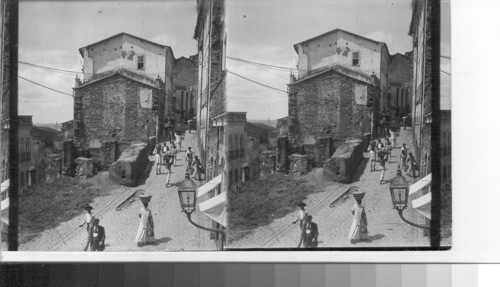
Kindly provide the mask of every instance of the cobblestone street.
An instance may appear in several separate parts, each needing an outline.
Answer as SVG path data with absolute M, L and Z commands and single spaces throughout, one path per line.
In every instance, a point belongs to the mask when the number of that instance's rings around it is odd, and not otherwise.
M 173 174 L 170 181 L 171 185 L 166 189 L 165 184 L 165 168 L 161 167 L 163 174 L 156 176 L 154 167 L 143 184 L 134 188 L 122 187 L 112 191 L 110 195 L 103 196 L 95 199 L 91 204 L 94 208 L 93 213 L 100 219 L 100 223 L 106 230 L 106 251 L 168 251 L 191 250 L 215 250 L 215 243 L 209 239 L 209 232 L 196 228 L 188 222 L 185 214 L 181 212 L 176 184 L 183 180 L 186 168 L 185 158 L 187 146 L 191 146 L 196 154 L 195 133 L 187 133 L 182 145 L 183 151 L 178 153 L 176 166 L 172 167 Z M 83 218 L 83 209 L 82 215 L 63 223 L 56 228 L 44 231 L 40 236 L 33 240 L 20 246 L 20 250 L 28 251 L 82 251 L 86 241 L 86 229 L 78 227 Z M 119 211 L 114 210 L 138 189 L 143 189 L 148 194 L 153 196 L 149 207 L 153 213 L 155 229 L 156 244 L 137 247 L 134 241 L 139 221 L 138 213 L 142 205 L 140 200 L 136 198 L 123 205 Z M 195 212 L 192 219 L 200 225 L 210 226 L 210 219 L 200 212 Z M 197 184 L 201 183 L 195 180 Z
M 342 184 L 334 182 L 322 192 L 310 195 L 305 201 L 307 210 L 313 217 L 313 222 L 318 223 L 319 235 L 318 239 L 319 247 L 396 247 L 429 246 L 428 238 L 423 236 L 422 230 L 411 226 L 405 223 L 400 219 L 398 214 L 393 208 L 389 190 L 389 183 L 380 184 L 380 168 L 377 164 L 377 171 L 371 172 L 369 164 L 365 164 L 369 155 L 365 154 L 365 158 L 360 166 L 363 170 L 357 171 L 361 174 L 358 180 L 350 184 Z M 291 224 L 296 216 L 296 211 L 284 217 L 277 220 L 266 226 L 256 228 L 253 234 L 228 245 L 228 248 L 296 248 L 300 238 L 300 230 L 297 224 Z M 367 211 L 368 229 L 371 241 L 351 244 L 348 235 L 353 218 L 351 209 L 355 203 L 354 197 L 342 194 L 352 185 L 359 186 L 360 190 L 367 191 L 363 203 Z M 401 130 L 396 149 L 392 151 L 392 155 L 385 174 L 385 180 L 390 180 L 396 175 L 401 145 L 405 142 L 410 151 L 413 151 L 410 130 Z M 411 221 L 422 224 L 424 223 L 423 217 L 411 208 L 411 203 L 404 213 L 405 217 Z M 311 172 L 317 179 L 322 179 L 322 169 L 315 169 Z M 410 185 L 417 179 L 406 176 Z M 339 196 L 340 199 L 331 205 Z

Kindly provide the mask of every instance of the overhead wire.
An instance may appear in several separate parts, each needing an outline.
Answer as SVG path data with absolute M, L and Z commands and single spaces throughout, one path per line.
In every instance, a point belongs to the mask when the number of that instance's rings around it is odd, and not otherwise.
M 270 86 L 256 81 L 243 76 L 236 73 L 232 72 L 228 70 L 227 71 L 227 72 L 241 78 L 254 83 L 271 89 L 288 94 L 288 91 L 282 90 L 281 89 Z
M 26 78 L 18 75 L 18 77 L 31 83 L 45 88 L 53 91 L 59 93 L 73 97 L 73 95 L 62 91 L 60 91 L 36 82 Z
M 65 74 L 69 74 L 76 75 L 74 74 L 81 75 L 91 75 L 94 73 L 85 73 L 82 71 L 77 71 L 62 69 L 46 66 L 36 64 L 27 62 L 25 61 L 18 61 L 18 63 L 26 65 L 45 70 L 53 72 L 60 72 Z M 196 82 L 181 78 L 173 77 L 174 80 L 180 81 L 189 84 L 194 85 L 198 84 Z M 163 72 L 156 72 L 154 73 L 143 73 L 141 74 L 152 75 L 164 75 L 167 73 Z

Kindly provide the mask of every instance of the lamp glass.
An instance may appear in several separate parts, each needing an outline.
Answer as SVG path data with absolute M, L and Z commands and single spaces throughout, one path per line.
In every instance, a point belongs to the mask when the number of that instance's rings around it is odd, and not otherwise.
M 395 208 L 404 209 L 407 205 L 409 188 L 408 183 L 405 178 L 401 175 L 397 175 L 396 177 L 391 180 L 390 187 L 391 196 L 393 204 Z
M 196 193 L 197 187 L 193 180 L 189 178 L 189 174 L 186 174 L 186 178 L 180 183 L 178 190 L 179 197 L 180 203 L 182 210 L 188 210 L 190 211 L 195 209 L 196 205 Z

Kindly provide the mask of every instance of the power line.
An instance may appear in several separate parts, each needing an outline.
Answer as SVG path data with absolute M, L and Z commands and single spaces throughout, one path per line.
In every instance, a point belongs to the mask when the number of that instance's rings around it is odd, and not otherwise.
M 56 71 L 67 73 L 76 74 L 83 74 L 83 72 L 80 72 L 68 70 L 56 68 L 45 66 L 35 64 L 22 61 L 17 61 L 21 64 L 27 65 L 42 69 Z
M 271 89 L 288 94 L 288 92 L 284 90 L 279 89 L 265 84 L 261 83 L 245 77 L 235 73 L 228 70 L 227 72 L 234 75 L 244 79 L 246 80 L 254 83 Z
M 443 70 L 440 70 L 441 72 L 451 76 L 451 73 L 447 72 Z
M 23 61 L 18 61 L 18 63 L 30 66 L 37 68 L 54 72 L 60 72 L 66 74 L 72 74 L 93 75 L 93 73 L 87 73 L 81 72 L 62 69 L 45 66 L 31 63 Z M 194 85 L 198 84 L 197 83 L 186 79 L 173 77 L 174 80 L 181 81 L 188 84 Z M 164 75 L 167 73 L 163 72 L 158 72 L 156 73 L 143 73 L 141 74 L 152 75 Z
M 278 66 L 267 64 L 251 61 L 239 58 L 228 56 L 227 57 L 227 58 L 233 60 L 255 65 L 282 70 L 291 71 L 297 71 L 297 69 L 288 67 Z
M 33 81 L 18 75 L 18 77 L 34 84 L 45 88 L 59 93 L 73 97 L 73 95 L 68 93 L 63 92 L 55 89 L 51 88 L 39 83 Z

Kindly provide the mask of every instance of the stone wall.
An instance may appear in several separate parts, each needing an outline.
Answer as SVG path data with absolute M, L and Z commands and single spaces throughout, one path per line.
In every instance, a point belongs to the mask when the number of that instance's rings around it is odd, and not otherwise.
M 64 141 L 63 143 L 63 147 L 62 168 L 62 173 L 66 175 L 73 176 L 74 176 L 75 172 L 76 165 L 75 164 L 75 160 L 78 156 L 76 148 L 73 141 L 69 140 L 70 141 Z
M 289 160 L 290 164 L 289 173 L 293 175 L 301 175 L 305 174 L 310 170 L 308 164 L 307 155 L 293 154 L 289 156 Z
M 303 81 L 290 85 L 289 100 L 289 132 L 290 142 L 293 147 L 300 147 L 308 145 L 308 154 L 314 156 L 314 162 L 321 164 L 334 150 L 326 143 L 328 138 L 335 138 L 344 140 L 348 138 L 361 138 L 365 132 L 370 132 L 372 108 L 368 106 L 368 101 L 359 101 L 356 97 L 356 90 L 365 89 L 368 99 L 373 94 L 375 89 L 372 85 L 333 71 L 330 71 Z
M 273 174 L 276 169 L 276 157 L 274 152 L 272 151 L 264 151 L 259 155 L 260 169 L 260 178 L 264 178 L 268 175 Z
M 80 157 L 75 160 L 76 167 L 75 174 L 76 179 L 77 178 L 84 179 L 92 177 L 95 174 L 94 169 L 93 158 L 88 158 Z
M 354 140 L 346 140 L 344 144 L 338 147 L 332 157 L 325 162 L 323 168 L 323 173 L 326 178 L 336 181 L 350 184 L 352 177 L 358 168 L 360 162 L 363 157 L 362 141 L 356 139 Z
M 116 141 L 102 141 L 100 148 L 89 148 L 88 151 L 90 155 L 93 159 L 95 168 L 98 170 L 108 170 L 112 163 L 114 163 L 118 157 L 118 146 Z
M 136 142 L 147 142 L 148 138 L 157 134 L 156 127 L 157 116 L 162 117 L 161 108 L 144 107 L 145 99 L 141 100 L 141 93 L 146 94 L 151 93 L 151 99 L 146 100 L 155 102 L 155 98 L 159 97 L 160 90 L 148 85 L 143 84 L 117 74 L 107 78 L 81 87 L 75 90 L 74 119 L 74 134 L 76 147 L 81 151 L 90 148 L 100 148 L 103 142 L 116 141 L 120 147 L 126 146 Z
M 122 153 L 117 161 L 110 166 L 109 171 L 109 178 L 116 183 L 128 186 L 136 186 L 140 178 L 143 174 L 149 162 L 149 158 L 147 152 L 146 144 L 133 144 L 126 150 Z
M 53 181 L 56 178 L 60 177 L 62 174 L 63 169 L 62 168 L 62 157 L 59 155 L 53 154 L 55 155 L 50 155 L 45 158 L 45 181 L 49 183 Z
M 289 138 L 287 137 L 279 137 L 277 141 L 276 163 L 276 170 L 278 171 L 287 173 L 288 172 L 289 164 L 289 156 L 292 152 L 291 153 L 291 148 L 289 142 Z

